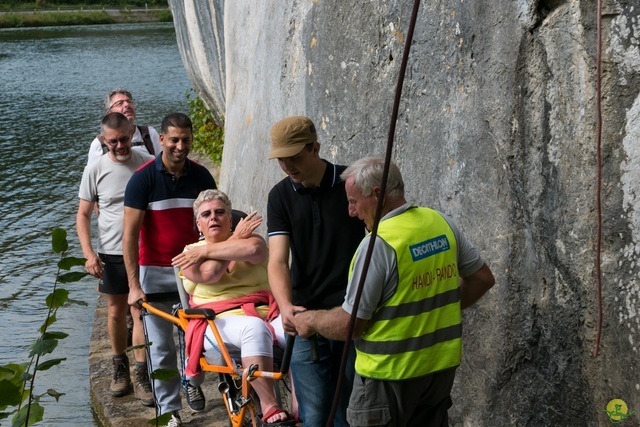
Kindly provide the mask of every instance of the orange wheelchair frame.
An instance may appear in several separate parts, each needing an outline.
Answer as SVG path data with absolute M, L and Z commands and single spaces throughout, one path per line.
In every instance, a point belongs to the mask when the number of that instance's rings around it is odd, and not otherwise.
M 216 314 L 213 309 L 192 308 L 178 309 L 175 315 L 166 312 L 154 307 L 148 303 L 141 301 L 140 305 L 143 311 L 143 316 L 147 312 L 160 317 L 176 325 L 181 331 L 185 332 L 190 319 L 206 319 L 208 324 L 212 331 L 225 364 L 221 365 L 210 364 L 203 355 L 200 359 L 200 366 L 203 371 L 216 373 L 229 376 L 232 380 L 232 385 L 225 381 L 221 381 L 218 387 L 224 402 L 232 427 L 241 427 L 250 421 L 253 426 L 261 426 L 261 420 L 258 415 L 260 408 L 256 393 L 252 392 L 251 381 L 256 378 L 268 378 L 278 382 L 279 390 L 286 386 L 282 383 L 285 379 L 288 371 L 290 358 L 294 340 L 288 338 L 279 372 L 261 371 L 257 365 L 247 367 L 235 366 L 231 357 L 214 321 Z M 231 387 L 236 387 L 241 391 L 239 397 Z M 238 381 L 242 386 L 237 387 Z

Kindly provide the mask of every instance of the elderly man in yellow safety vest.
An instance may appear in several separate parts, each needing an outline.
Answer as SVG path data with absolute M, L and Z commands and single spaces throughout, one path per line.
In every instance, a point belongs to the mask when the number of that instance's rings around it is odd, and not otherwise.
M 461 233 L 451 219 L 432 209 L 415 206 L 406 202 L 402 177 L 397 167 L 391 163 L 385 195 L 380 193 L 384 162 L 382 158 L 370 157 L 357 160 L 342 173 L 351 216 L 358 216 L 371 231 L 379 196 L 384 198 L 378 232 L 357 313 L 353 336 L 356 350 L 356 373 L 346 418 L 351 426 L 448 426 L 447 410 L 452 405 L 450 395 L 456 369 L 461 359 L 461 311 L 474 303 L 495 284 L 495 278 L 475 248 Z M 370 239 L 369 234 L 362 241 L 352 261 L 347 292 L 342 306 L 329 310 L 306 311 L 296 314 L 295 321 L 297 332 L 304 337 L 316 332 L 329 339 L 346 339 L 348 326 Z

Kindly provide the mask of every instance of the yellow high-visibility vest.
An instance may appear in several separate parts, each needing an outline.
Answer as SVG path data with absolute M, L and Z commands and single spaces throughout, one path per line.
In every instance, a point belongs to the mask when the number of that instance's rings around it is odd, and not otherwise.
M 379 379 L 398 380 L 414 378 L 460 365 L 461 355 L 461 336 L 462 332 L 459 281 L 457 262 L 457 243 L 453 231 L 441 214 L 429 208 L 411 208 L 399 215 L 380 222 L 378 230 L 378 238 L 382 238 L 395 250 L 398 268 L 398 286 L 394 295 L 376 309 L 362 336 L 355 341 L 356 357 L 355 369 L 362 376 Z M 350 275 L 353 270 L 354 261 L 352 259 Z

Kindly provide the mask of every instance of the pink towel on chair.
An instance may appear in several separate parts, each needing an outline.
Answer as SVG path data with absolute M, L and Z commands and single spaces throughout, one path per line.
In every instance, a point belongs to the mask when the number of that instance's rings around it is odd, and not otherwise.
M 251 316 L 260 317 L 256 309 L 256 304 L 267 303 L 269 307 L 269 311 L 266 319 L 263 319 L 271 332 L 275 342 L 276 338 L 273 328 L 269 323 L 279 315 L 279 311 L 274 297 L 270 291 L 259 291 L 243 297 L 228 300 L 196 305 L 192 305 L 192 308 L 210 308 L 219 313 L 241 307 L 245 314 Z M 208 324 L 206 319 L 202 318 L 200 319 L 191 319 L 188 324 L 185 334 L 185 340 L 186 352 L 188 359 L 185 374 L 192 377 L 198 376 L 201 372 L 199 361 L 203 351 L 204 345 L 204 338 Z

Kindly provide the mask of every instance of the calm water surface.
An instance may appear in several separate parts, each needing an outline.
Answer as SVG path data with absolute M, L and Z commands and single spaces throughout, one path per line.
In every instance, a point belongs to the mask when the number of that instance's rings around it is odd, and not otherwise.
M 30 346 L 38 336 L 38 330 L 46 316 L 44 298 L 51 292 L 58 259 L 51 251 L 50 234 L 53 227 L 61 227 L 67 230 L 70 247 L 69 255 L 82 256 L 75 232 L 75 216 L 78 202 L 77 193 L 90 142 L 99 130 L 99 122 L 104 112 L 102 102 L 107 92 L 115 87 L 125 87 L 134 94 L 139 124 L 149 124 L 158 130 L 162 117 L 169 112 L 188 110 L 185 95 L 190 86 L 179 55 L 172 24 L 121 24 L 115 25 L 0 30 L 0 354 L 0 364 L 26 361 Z M 50 399 L 45 402 L 45 421 L 39 425 L 56 426 L 95 426 L 89 400 L 88 347 L 97 295 L 95 279 L 85 277 L 82 281 L 62 286 L 70 291 L 70 298 L 87 302 L 88 306 L 70 305 L 60 309 L 53 329 L 70 334 L 48 358 L 67 357 L 66 361 L 50 370 L 38 373 L 35 392 L 42 393 L 51 387 L 64 394 L 58 403 Z

